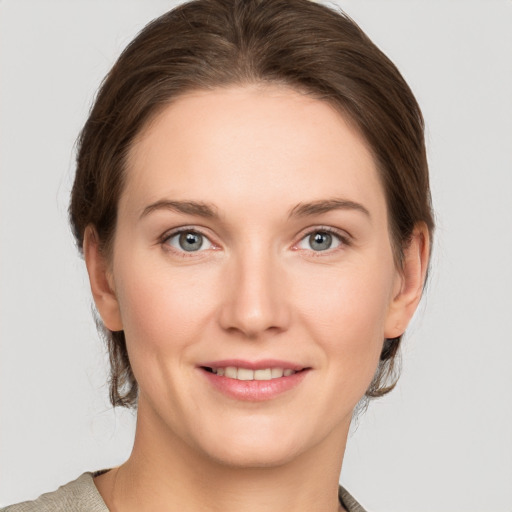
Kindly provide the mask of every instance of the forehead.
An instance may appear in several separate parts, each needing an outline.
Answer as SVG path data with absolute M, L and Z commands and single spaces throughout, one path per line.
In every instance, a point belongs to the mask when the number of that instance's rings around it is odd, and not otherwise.
M 138 137 L 129 154 L 125 191 L 120 202 L 129 203 L 132 208 L 143 208 L 145 203 L 167 196 L 182 199 L 206 200 L 212 202 L 240 198 L 247 207 L 251 204 L 264 208 L 265 204 L 276 201 L 289 204 L 341 196 L 351 200 L 363 201 L 380 210 L 384 205 L 383 192 L 373 157 L 364 140 L 345 118 L 329 104 L 288 88 L 251 86 L 192 92 L 180 97 L 160 111 Z

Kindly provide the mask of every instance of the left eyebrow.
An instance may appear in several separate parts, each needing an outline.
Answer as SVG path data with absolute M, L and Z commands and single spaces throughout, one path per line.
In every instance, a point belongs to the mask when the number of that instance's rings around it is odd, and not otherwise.
M 321 214 L 334 210 L 354 210 L 362 213 L 371 220 L 371 215 L 367 208 L 361 204 L 350 200 L 340 199 L 336 199 L 321 200 L 305 203 L 300 203 L 293 208 L 292 209 L 289 214 L 289 218 L 296 217 L 303 217 Z
M 140 216 L 141 219 L 155 211 L 162 210 L 168 210 L 180 213 L 198 216 L 208 218 L 217 218 L 218 216 L 216 209 L 213 205 L 207 203 L 194 201 L 179 201 L 163 199 L 151 204 L 144 209 Z

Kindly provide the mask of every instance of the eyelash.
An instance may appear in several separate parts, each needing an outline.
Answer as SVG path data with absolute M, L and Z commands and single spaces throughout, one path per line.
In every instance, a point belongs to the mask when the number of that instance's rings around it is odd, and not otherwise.
M 298 242 L 293 245 L 294 250 L 303 240 L 312 235 L 316 233 L 326 233 L 333 236 L 335 238 L 340 242 L 340 246 L 332 249 L 328 249 L 323 251 L 308 250 L 315 257 L 321 257 L 326 255 L 330 255 L 337 251 L 351 246 L 352 241 L 350 235 L 345 232 L 342 232 L 334 228 L 327 226 L 316 226 L 312 228 L 308 228 L 308 230 L 302 234 Z
M 350 235 L 328 226 L 316 226 L 303 233 L 297 242 L 293 244 L 292 249 L 296 250 L 300 250 L 297 246 L 308 237 L 316 233 L 326 233 L 331 235 L 339 241 L 341 246 L 333 249 L 327 249 L 323 251 L 308 250 L 316 257 L 320 257 L 326 254 L 330 254 L 345 247 L 351 247 L 351 239 Z M 197 257 L 197 254 L 205 251 L 192 251 L 188 252 L 184 250 L 178 250 L 170 246 L 169 240 L 183 233 L 198 234 L 205 238 L 215 249 L 219 247 L 209 239 L 211 238 L 201 231 L 194 227 L 189 227 L 185 226 L 165 233 L 160 239 L 159 242 L 166 250 L 170 251 L 179 256 L 184 258 L 193 257 Z
M 184 233 L 188 233 L 200 235 L 209 242 L 214 248 L 219 247 L 211 241 L 209 236 L 208 236 L 201 231 L 194 227 L 189 227 L 185 226 L 180 228 L 167 232 L 160 238 L 159 243 L 163 246 L 165 250 L 169 251 L 178 256 L 183 258 L 196 257 L 198 253 L 205 252 L 203 251 L 192 251 L 188 252 L 184 250 L 178 250 L 174 248 L 168 243 L 171 239 Z

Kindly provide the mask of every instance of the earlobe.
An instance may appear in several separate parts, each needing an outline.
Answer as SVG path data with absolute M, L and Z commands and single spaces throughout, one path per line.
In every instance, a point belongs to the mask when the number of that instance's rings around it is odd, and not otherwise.
M 395 338 L 403 334 L 417 307 L 421 298 L 426 277 L 430 251 L 430 247 L 429 232 L 427 226 L 422 222 L 416 225 L 413 231 L 410 242 L 403 252 L 403 260 L 398 289 L 393 298 L 389 310 L 385 328 L 385 338 Z
M 121 331 L 123 329 L 119 306 L 114 287 L 113 277 L 105 257 L 100 250 L 98 236 L 94 227 L 90 224 L 86 229 L 84 235 L 83 252 L 89 277 L 91 289 L 96 307 L 106 328 L 112 331 Z

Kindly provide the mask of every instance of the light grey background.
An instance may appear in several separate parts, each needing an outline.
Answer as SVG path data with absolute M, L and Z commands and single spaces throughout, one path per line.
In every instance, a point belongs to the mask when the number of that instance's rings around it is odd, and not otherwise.
M 348 0 L 338 2 L 395 62 L 417 95 L 426 119 L 433 194 L 438 224 L 431 277 L 426 298 L 405 341 L 402 378 L 397 389 L 389 396 L 372 404 L 350 439 L 341 481 L 370 510 L 376 512 L 493 512 L 512 511 L 512 2 L 508 0 L 420 1 Z M 131 413 L 110 410 L 107 397 L 105 356 L 90 315 L 91 301 L 83 263 L 77 256 L 67 224 L 67 202 L 74 169 L 73 145 L 98 85 L 122 49 L 144 24 L 173 5 L 170 1 L 93 0 L 55 1 L 0 0 L 0 467 L 0 505 L 38 496 L 85 472 L 119 464 L 129 455 L 134 425 Z

